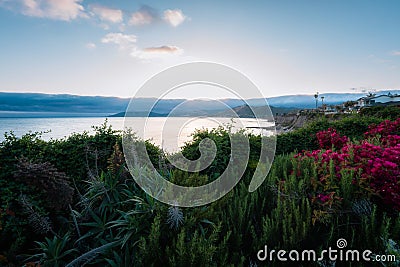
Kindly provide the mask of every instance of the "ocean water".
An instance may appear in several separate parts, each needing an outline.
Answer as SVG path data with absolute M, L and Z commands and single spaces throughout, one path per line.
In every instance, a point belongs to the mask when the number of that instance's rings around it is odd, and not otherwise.
M 210 129 L 225 125 L 232 125 L 233 131 L 249 127 L 265 127 L 272 126 L 273 123 L 265 121 L 259 121 L 250 118 L 242 119 L 219 118 L 209 117 L 168 117 L 134 118 L 130 117 L 124 123 L 124 118 L 107 118 L 108 123 L 114 130 L 121 130 L 129 128 L 135 132 L 142 138 L 149 139 L 155 144 L 162 147 L 167 151 L 172 152 L 177 151 L 186 142 L 190 141 L 195 130 Z M 47 140 L 67 137 L 73 133 L 81 133 L 85 131 L 91 133 L 95 132 L 92 126 L 99 126 L 105 122 L 106 118 L 101 118 L 0 118 L 0 141 L 4 141 L 4 134 L 12 131 L 15 135 L 19 137 L 28 132 L 43 132 L 42 139 Z M 269 135 L 273 133 L 264 129 L 258 129 L 252 128 L 247 130 L 257 134 Z

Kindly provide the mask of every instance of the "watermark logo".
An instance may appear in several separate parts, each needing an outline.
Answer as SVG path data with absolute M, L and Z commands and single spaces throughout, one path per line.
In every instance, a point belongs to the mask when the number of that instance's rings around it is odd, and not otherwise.
M 334 262 L 338 261 L 345 262 L 358 262 L 362 261 L 371 262 L 396 262 L 396 255 L 378 255 L 374 254 L 371 250 L 360 251 L 356 249 L 345 249 L 347 246 L 347 240 L 343 238 L 339 238 L 336 243 L 336 247 L 330 247 L 319 252 L 312 250 L 304 250 L 300 251 L 295 249 L 289 250 L 282 250 L 284 249 L 277 250 L 275 249 L 269 250 L 267 245 L 264 246 L 264 249 L 259 250 L 257 254 L 258 260 L 263 261 L 279 261 L 284 262 L 289 261 L 298 262 L 296 261 L 305 262 L 316 262 L 329 261 Z
M 274 157 L 276 144 L 275 131 L 275 126 L 272 113 L 265 98 L 251 80 L 235 69 L 219 64 L 207 62 L 195 62 L 180 65 L 164 70 L 151 78 L 141 87 L 131 99 L 125 114 L 124 129 L 134 128 L 139 136 L 145 136 L 146 128 L 149 119 L 152 115 L 155 107 L 173 91 L 186 86 L 195 85 L 203 85 L 214 86 L 227 91 L 236 96 L 243 104 L 250 108 L 256 122 L 259 125 L 268 120 L 271 124 L 268 130 L 273 133 L 271 137 L 261 137 L 261 148 L 259 161 L 249 186 L 249 192 L 255 191 L 262 183 L 268 174 Z M 201 206 L 217 200 L 229 192 L 240 180 L 246 169 L 249 158 L 250 150 L 249 140 L 245 134 L 236 132 L 230 132 L 231 154 L 227 155 L 229 162 L 223 173 L 215 180 L 205 185 L 194 187 L 179 186 L 163 178 L 157 171 L 151 162 L 144 142 L 137 139 L 136 135 L 126 131 L 123 136 L 123 149 L 128 169 L 137 183 L 145 192 L 161 202 L 174 206 L 189 207 Z M 186 158 L 179 152 L 172 155 L 167 154 L 168 160 L 173 166 L 184 171 L 195 173 L 205 169 L 212 163 L 217 153 L 217 148 L 213 140 L 205 139 L 199 144 L 200 158 L 196 160 L 190 160 Z M 163 125 L 163 135 L 173 135 L 178 136 L 180 129 L 185 122 L 179 125 L 172 121 L 174 114 L 179 114 L 179 109 L 185 103 L 180 103 L 170 112 Z M 233 108 L 221 101 L 221 105 L 225 105 L 234 119 L 240 119 Z M 139 119 L 129 116 L 139 110 L 145 116 Z M 249 97 L 257 99 L 256 108 L 248 102 Z M 142 99 L 150 95 L 154 96 L 146 101 Z M 214 121 L 219 119 L 213 117 Z
M 339 239 L 338 239 L 336 244 L 339 249 L 341 249 L 347 247 L 347 241 L 345 239 L 341 238 Z

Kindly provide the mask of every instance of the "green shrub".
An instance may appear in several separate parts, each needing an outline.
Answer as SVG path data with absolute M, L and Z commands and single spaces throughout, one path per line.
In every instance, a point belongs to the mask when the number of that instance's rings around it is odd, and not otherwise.
M 349 248 L 362 250 L 369 249 L 378 254 L 396 250 L 395 244 L 400 242 L 400 217 L 398 213 L 381 210 L 370 201 L 368 194 L 361 195 L 351 184 L 353 173 L 343 174 L 342 180 L 327 184 L 327 188 L 315 182 L 317 174 L 315 162 L 311 160 L 297 161 L 294 157 L 294 150 L 313 149 L 316 145 L 315 132 L 332 127 L 353 139 L 358 139 L 371 123 L 376 123 L 380 119 L 356 116 L 336 121 L 318 120 L 301 129 L 278 136 L 277 156 L 264 183 L 253 193 L 248 193 L 248 186 L 257 163 L 261 147 L 261 136 L 248 135 L 251 151 L 247 172 L 232 191 L 217 201 L 201 207 L 183 208 L 165 205 L 144 193 L 126 171 L 122 153 L 120 135 L 107 126 L 100 127 L 95 134 L 75 134 L 68 138 L 46 142 L 33 133 L 17 139 L 11 135 L 0 145 L 0 201 L 0 260 L 4 261 L 4 257 L 15 265 L 22 265 L 21 254 L 35 254 L 28 261 L 40 261 L 43 266 L 69 265 L 104 266 L 241 266 L 259 264 L 256 253 L 266 245 L 272 249 L 314 249 L 318 251 L 335 246 L 337 238 L 346 238 Z M 152 163 L 169 181 L 186 186 L 198 186 L 213 180 L 223 172 L 229 160 L 230 146 L 228 129 L 196 132 L 192 142 L 187 143 L 182 151 L 187 158 L 194 160 L 199 157 L 198 144 L 206 137 L 215 141 L 218 151 L 215 159 L 209 168 L 200 173 L 190 173 L 175 169 L 168 162 L 159 148 L 146 141 Z M 66 186 L 67 177 L 75 181 L 73 202 L 68 197 L 61 206 L 54 207 L 47 205 L 44 200 L 48 191 L 31 189 L 46 184 L 55 192 Z M 316 194 L 325 191 L 333 192 L 341 199 L 331 205 L 323 205 L 315 200 Z M 39 222 L 48 227 L 38 231 L 29 226 L 29 220 Z M 280 262 L 267 262 L 268 266 L 281 266 Z M 24 157 L 28 160 L 19 164 L 17 160 Z M 360 262 L 356 266 L 371 266 Z M 36 172 L 28 173 L 33 166 Z
M 374 106 L 370 107 L 366 107 L 361 109 L 360 114 L 361 116 L 382 118 L 383 119 L 394 120 L 400 117 L 400 106 Z
M 302 128 L 300 128 L 291 132 L 281 134 L 277 136 L 276 155 L 291 153 L 295 151 L 312 150 L 318 149 L 318 143 L 315 134 L 320 131 L 330 128 L 336 129 L 341 135 L 345 135 L 352 140 L 359 140 L 363 138 L 363 134 L 368 130 L 369 125 L 380 123 L 383 119 L 375 117 L 371 117 L 355 115 L 351 115 L 338 120 L 330 120 L 326 118 L 320 118 L 309 123 Z

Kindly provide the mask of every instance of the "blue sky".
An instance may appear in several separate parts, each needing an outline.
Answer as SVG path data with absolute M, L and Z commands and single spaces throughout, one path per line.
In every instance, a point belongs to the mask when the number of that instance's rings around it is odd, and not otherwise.
M 39 0 L 0 0 L 0 82 L 0 91 L 26 92 L 65 93 L 85 95 L 99 95 L 129 97 L 149 78 L 163 69 L 181 63 L 193 61 L 210 61 L 225 64 L 241 71 L 255 82 L 266 97 L 281 95 L 321 92 L 350 92 L 350 88 L 385 89 L 400 89 L 400 1 L 371 1 L 365 0 L 331 1 L 323 0 L 315 1 L 165 1 Z M 178 96 L 191 97 L 195 94 L 189 91 Z

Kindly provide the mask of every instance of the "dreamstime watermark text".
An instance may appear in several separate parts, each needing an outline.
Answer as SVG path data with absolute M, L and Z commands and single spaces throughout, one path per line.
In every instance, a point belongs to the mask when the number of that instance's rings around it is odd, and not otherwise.
M 264 246 L 264 249 L 259 250 L 257 254 L 258 260 L 263 261 L 268 261 L 272 262 L 277 260 L 282 262 L 291 261 L 295 262 L 300 261 L 305 262 L 310 261 L 314 262 L 319 261 L 342 261 L 357 262 L 361 261 L 372 262 L 396 262 L 396 255 L 378 255 L 374 254 L 371 250 L 360 251 L 356 249 L 345 249 L 347 246 L 347 241 L 342 238 L 337 240 L 336 247 L 330 247 L 319 252 L 317 252 L 314 250 L 283 250 L 284 249 L 277 250 L 275 249 L 269 250 L 267 245 Z

